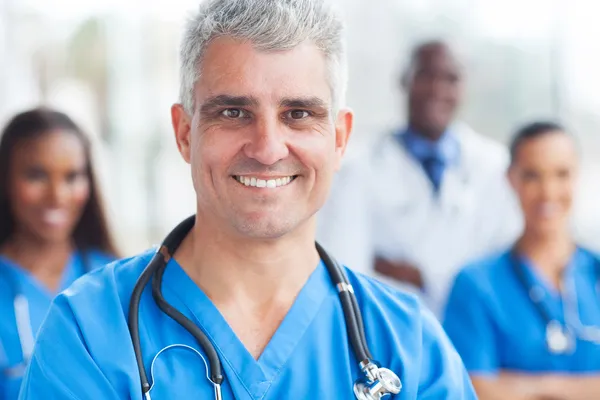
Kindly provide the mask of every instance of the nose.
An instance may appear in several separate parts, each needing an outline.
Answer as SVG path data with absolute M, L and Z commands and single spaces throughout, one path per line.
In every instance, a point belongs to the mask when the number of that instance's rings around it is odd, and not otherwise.
M 70 193 L 70 188 L 68 183 L 61 180 L 52 180 L 49 185 L 48 189 L 47 196 L 49 203 L 53 206 L 60 206 L 64 205 L 67 201 Z
M 563 185 L 559 182 L 553 179 L 544 179 L 541 185 L 540 196 L 543 201 L 548 201 L 555 200 L 561 197 L 565 192 Z
M 254 159 L 264 165 L 272 165 L 285 158 L 289 155 L 289 149 L 286 143 L 286 138 L 284 132 L 285 127 L 280 127 L 276 118 L 263 118 L 256 121 L 255 128 L 249 141 L 243 148 L 245 155 L 250 158 Z

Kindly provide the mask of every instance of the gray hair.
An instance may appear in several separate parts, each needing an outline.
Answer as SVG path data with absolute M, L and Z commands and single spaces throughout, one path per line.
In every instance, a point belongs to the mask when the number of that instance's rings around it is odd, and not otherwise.
M 180 101 L 188 113 L 192 114 L 194 107 L 194 87 L 200 75 L 200 68 L 203 55 L 209 43 L 217 37 L 227 36 L 249 41 L 260 51 L 279 51 L 291 49 L 306 41 L 314 43 L 323 53 L 327 61 L 334 111 L 343 105 L 345 98 L 347 71 L 345 44 L 342 37 L 344 28 L 342 20 L 326 0 L 205 0 L 201 5 L 198 12 L 188 23 L 180 49 L 181 66 L 180 71 Z

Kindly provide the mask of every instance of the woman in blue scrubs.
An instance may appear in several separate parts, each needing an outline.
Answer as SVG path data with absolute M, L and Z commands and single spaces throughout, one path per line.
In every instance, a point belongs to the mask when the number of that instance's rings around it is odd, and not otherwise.
M 33 340 L 54 296 L 88 271 L 107 263 L 115 258 L 116 252 L 111 240 L 90 160 L 90 145 L 87 138 L 67 115 L 47 109 L 34 109 L 15 116 L 4 129 L 0 141 L 0 399 L 16 399 L 26 364 L 32 352 Z
M 540 399 L 547 398 L 584 400 L 600 398 L 600 299 L 599 295 L 600 261 L 596 254 L 577 245 L 570 230 L 570 218 L 578 170 L 578 155 L 573 138 L 560 125 L 539 121 L 524 127 L 515 135 L 511 147 L 511 164 L 508 172 L 510 181 L 519 199 L 525 223 L 522 235 L 512 248 L 469 265 L 457 275 L 445 312 L 444 327 L 465 363 L 480 399 Z

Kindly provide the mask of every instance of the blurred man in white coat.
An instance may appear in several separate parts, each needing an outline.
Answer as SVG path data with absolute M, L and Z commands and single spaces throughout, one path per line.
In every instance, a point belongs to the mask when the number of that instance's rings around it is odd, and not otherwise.
M 402 86 L 407 96 L 408 123 L 382 138 L 369 152 L 350 157 L 336 178 L 330 198 L 320 214 L 318 239 L 344 262 L 390 283 L 420 292 L 433 311 L 439 315 L 452 279 L 460 266 L 471 259 L 507 245 L 516 238 L 521 228 L 521 219 L 505 178 L 508 161 L 508 150 L 502 145 L 455 121 L 463 90 L 463 74 L 455 53 L 445 42 L 429 41 L 416 47 L 411 55 L 409 65 L 402 78 Z

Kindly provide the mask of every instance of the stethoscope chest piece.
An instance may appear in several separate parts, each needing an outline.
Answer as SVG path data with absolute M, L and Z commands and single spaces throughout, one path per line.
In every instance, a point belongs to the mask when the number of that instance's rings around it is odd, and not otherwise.
M 402 385 L 400 379 L 394 372 L 386 368 L 378 367 L 372 363 L 369 363 L 362 368 L 365 373 L 365 377 L 356 381 L 353 387 L 355 396 L 357 400 L 376 400 L 388 397 L 389 395 L 401 393 Z
M 552 321 L 547 325 L 546 330 L 546 340 L 549 351 L 554 354 L 563 354 L 569 352 L 573 346 L 572 341 L 565 327 L 563 327 L 560 323 L 556 321 Z

